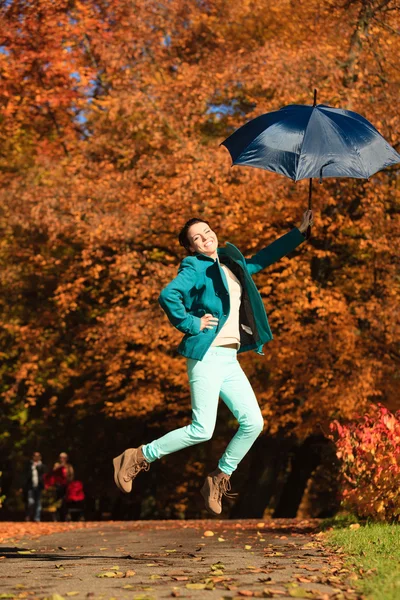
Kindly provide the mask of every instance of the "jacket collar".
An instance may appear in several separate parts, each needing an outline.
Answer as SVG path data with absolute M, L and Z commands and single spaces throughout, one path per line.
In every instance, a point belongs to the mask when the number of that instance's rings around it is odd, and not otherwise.
M 238 262 L 245 264 L 245 259 L 240 250 L 233 244 L 229 242 L 226 242 L 226 247 L 217 247 L 217 252 L 218 258 L 225 256 L 227 256 Z M 195 252 L 193 255 L 200 260 L 203 260 L 216 263 L 216 260 L 209 256 L 200 252 Z

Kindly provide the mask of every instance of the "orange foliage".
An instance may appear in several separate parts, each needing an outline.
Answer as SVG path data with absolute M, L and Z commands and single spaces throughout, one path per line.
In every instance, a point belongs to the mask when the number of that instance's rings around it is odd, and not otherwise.
M 255 0 L 238 3 L 214 0 L 205 3 L 111 0 L 106 4 L 41 0 L 33 5 L 16 0 L 1 9 L 0 97 L 3 105 L 1 137 L 1 308 L 0 329 L 3 363 L 1 378 L 2 400 L 22 411 L 38 405 L 44 417 L 55 414 L 59 405 L 73 407 L 77 419 L 98 410 L 114 418 L 153 416 L 167 407 L 171 418 L 188 409 L 189 397 L 184 360 L 174 352 L 181 334 L 172 329 L 157 303 L 158 292 L 175 275 L 182 256 L 176 233 L 188 217 L 200 215 L 211 221 L 222 245 L 229 239 L 248 257 L 299 222 L 306 207 L 307 182 L 296 183 L 264 171 L 231 166 L 227 151 L 218 145 L 232 130 L 257 115 L 291 103 L 311 103 L 313 86 L 318 88 L 319 102 L 356 110 L 372 121 L 391 144 L 399 144 L 398 98 L 400 41 L 395 1 L 355 0 L 333 6 L 328 0 L 301 2 Z M 303 437 L 337 417 L 349 418 L 374 398 L 392 407 L 397 403 L 399 319 L 400 191 L 399 170 L 393 168 L 366 181 L 327 180 L 314 193 L 315 225 L 310 243 L 257 276 L 275 338 L 265 349 L 265 358 L 249 352 L 240 359 L 252 382 L 271 434 L 281 430 Z
M 342 424 L 335 420 L 330 424 L 330 430 L 336 434 L 329 437 L 336 442 L 337 456 L 341 462 L 342 496 L 341 500 L 344 507 L 362 517 L 367 517 L 380 521 L 400 521 L 400 410 L 393 414 L 378 402 L 378 406 L 371 405 L 365 415 L 351 422 Z

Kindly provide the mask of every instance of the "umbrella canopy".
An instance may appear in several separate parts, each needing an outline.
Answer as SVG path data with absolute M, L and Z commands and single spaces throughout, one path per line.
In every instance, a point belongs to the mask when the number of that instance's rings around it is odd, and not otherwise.
M 232 158 L 232 165 L 245 165 L 263 169 L 282 174 L 296 181 L 308 178 L 344 177 L 359 178 L 367 178 L 384 168 L 400 162 L 400 154 L 387 142 L 370 122 L 356 112 L 320 104 L 316 105 L 288 105 L 276 111 L 264 114 L 250 121 L 238 129 L 220 144 L 227 148 Z

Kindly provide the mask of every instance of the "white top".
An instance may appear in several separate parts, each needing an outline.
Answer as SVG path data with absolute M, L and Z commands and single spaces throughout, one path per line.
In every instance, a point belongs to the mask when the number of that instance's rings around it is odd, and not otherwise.
M 220 266 L 224 271 L 228 283 L 230 300 L 230 312 L 228 318 L 211 345 L 214 346 L 234 343 L 238 344 L 237 348 L 239 349 L 240 345 L 239 320 L 239 311 L 242 293 L 242 287 L 239 281 L 232 271 L 227 266 L 220 263 Z
M 39 484 L 39 478 L 37 468 L 38 465 L 42 463 L 38 462 L 36 463 L 34 462 L 31 463 L 32 475 L 32 486 L 33 488 L 37 488 Z

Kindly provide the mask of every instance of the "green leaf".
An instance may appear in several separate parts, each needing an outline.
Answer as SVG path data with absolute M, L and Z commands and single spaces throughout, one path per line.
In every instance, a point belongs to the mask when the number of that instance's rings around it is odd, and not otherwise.
M 295 583 L 291 583 L 286 586 L 289 594 L 291 597 L 298 598 L 315 598 L 314 594 L 311 592 L 302 587 Z
M 225 569 L 225 565 L 221 562 L 220 561 L 211 565 L 211 570 L 214 571 L 221 570 Z

